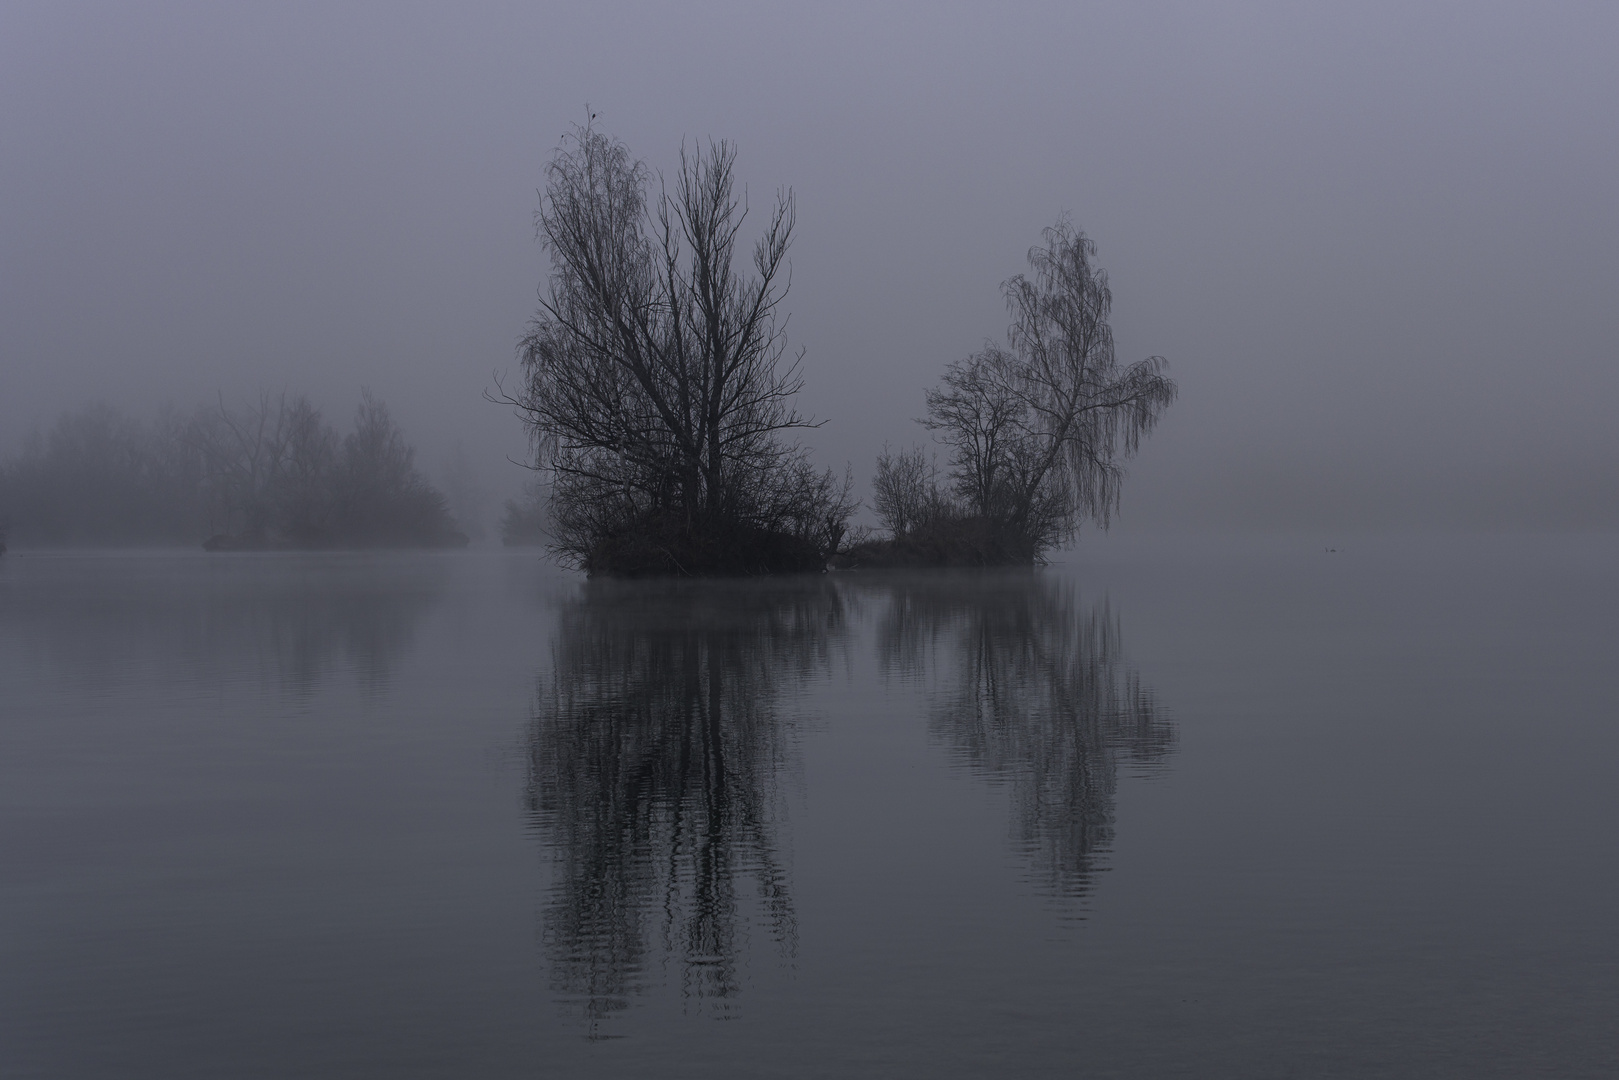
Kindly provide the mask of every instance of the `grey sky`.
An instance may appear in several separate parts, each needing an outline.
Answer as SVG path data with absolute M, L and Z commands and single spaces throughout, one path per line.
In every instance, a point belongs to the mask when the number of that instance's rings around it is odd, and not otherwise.
M 366 384 L 387 399 L 433 470 L 456 438 L 507 487 L 522 479 L 499 460 L 524 446 L 516 420 L 480 399 L 494 369 L 509 369 L 546 264 L 530 225 L 545 158 L 585 108 L 657 168 L 671 165 L 683 137 L 727 136 L 740 144 L 739 174 L 763 202 L 779 184 L 797 191 L 791 339 L 807 348 L 805 408 L 831 421 L 809 437 L 821 460 L 866 477 L 881 443 L 918 441 L 922 391 L 945 364 L 1005 331 L 998 286 L 1063 210 L 1094 237 L 1114 283 L 1121 358 L 1166 355 L 1183 394 L 1137 460 L 1125 489 L 1124 527 L 1251 524 L 1343 529 L 1414 523 L 1506 526 L 1619 525 L 1619 131 L 1619 7 L 1610 4 L 758 5 L 39 4 L 0 6 L 0 452 L 13 452 L 30 426 L 93 398 L 143 408 L 266 387 L 309 389 L 339 421 Z

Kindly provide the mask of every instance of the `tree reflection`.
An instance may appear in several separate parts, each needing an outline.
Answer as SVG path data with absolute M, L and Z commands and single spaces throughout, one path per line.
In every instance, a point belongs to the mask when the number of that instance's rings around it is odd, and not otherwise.
M 17 629 L 20 647 L 37 653 L 41 661 L 62 667 L 66 676 L 104 678 L 128 673 L 132 657 L 158 666 L 183 662 L 218 671 L 253 670 L 298 697 L 313 694 L 336 672 L 349 668 L 369 692 L 385 691 L 400 660 L 413 648 L 416 625 L 443 598 L 449 574 L 443 559 L 412 555 L 279 555 L 214 557 L 187 555 L 36 556 L 7 582 L 0 608 L 0 632 Z
M 741 986 L 740 961 L 750 926 L 761 927 L 785 958 L 795 954 L 796 925 L 787 868 L 776 829 L 780 814 L 779 775 L 789 766 L 794 726 L 786 701 L 810 676 L 823 671 L 848 622 L 840 594 L 824 577 L 766 582 L 642 583 L 591 582 L 562 612 L 550 680 L 540 689 L 530 745 L 529 806 L 553 854 L 555 876 L 546 905 L 544 942 L 556 991 L 581 1010 L 592 1038 L 603 1035 L 601 1022 L 646 988 L 654 963 L 675 967 L 687 1005 L 724 1013 Z
M 785 958 L 795 954 L 796 924 L 784 839 L 780 779 L 796 762 L 793 698 L 829 669 L 859 611 L 872 610 L 880 665 L 892 676 L 915 677 L 926 689 L 932 733 L 972 770 L 1008 784 L 1015 808 L 1015 836 L 1045 888 L 1064 896 L 1083 896 L 1112 841 L 1117 780 L 1120 767 L 1157 768 L 1175 745 L 1175 728 L 1121 657 L 1117 621 L 1106 607 L 1082 605 L 1071 586 L 1045 575 L 1027 573 L 872 575 L 742 582 L 590 582 L 561 610 L 549 676 L 539 689 L 528 749 L 528 809 L 554 864 L 545 903 L 543 941 L 556 993 L 581 1017 L 591 1038 L 605 1037 L 606 1020 L 669 976 L 689 1009 L 726 1014 L 741 987 L 748 940 L 767 937 Z
M 923 680 L 931 689 L 930 730 L 966 766 L 1011 787 L 1015 841 L 1028 857 L 1043 887 L 1062 896 L 1083 897 L 1113 838 L 1115 794 L 1121 763 L 1149 771 L 1162 765 L 1176 742 L 1176 729 L 1122 658 L 1117 620 L 1107 607 L 1082 605 L 1072 585 L 1034 572 L 961 576 L 901 576 L 888 582 L 890 597 L 878 628 L 880 656 L 889 673 Z

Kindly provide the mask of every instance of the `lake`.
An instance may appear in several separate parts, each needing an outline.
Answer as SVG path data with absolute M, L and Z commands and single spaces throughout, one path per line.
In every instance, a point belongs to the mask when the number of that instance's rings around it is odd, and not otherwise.
M 959 1076 L 1260 1077 L 1610 1077 L 1619 1070 L 1619 536 L 1091 539 L 1037 572 L 850 573 L 737 582 L 586 582 L 525 552 L 336 554 L 8 553 L 0 567 L 0 1072 L 5 1077 L 948 1077 Z

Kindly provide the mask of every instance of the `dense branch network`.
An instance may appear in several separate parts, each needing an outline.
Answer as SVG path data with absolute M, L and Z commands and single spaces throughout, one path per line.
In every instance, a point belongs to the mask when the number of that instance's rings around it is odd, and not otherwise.
M 992 344 L 948 368 L 939 386 L 927 392 L 924 425 L 948 451 L 948 488 L 942 491 L 921 449 L 884 454 L 878 461 L 874 505 L 894 539 L 871 547 L 868 556 L 906 561 L 1025 562 L 1070 539 L 1087 517 L 1105 526 L 1118 505 L 1124 463 L 1177 395 L 1161 356 L 1120 367 L 1108 321 L 1113 299 L 1105 271 L 1094 265 L 1095 244 L 1064 220 L 1044 233 L 1045 245 L 1029 251 L 1030 275 L 1013 276 L 1002 288 L 1012 322 L 1006 348 Z
M 803 384 L 798 356 L 788 358 L 780 306 L 786 293 L 787 255 L 795 220 L 792 194 L 780 192 L 751 254 L 752 275 L 739 273 L 739 236 L 749 210 L 734 192 L 735 147 L 721 140 L 704 150 L 683 150 L 672 191 L 660 180 L 657 198 L 648 200 L 651 173 L 624 145 L 587 126 L 573 131 L 549 164 L 536 230 L 551 258 L 552 275 L 521 348 L 526 380 L 514 402 L 527 422 L 540 466 L 551 472 L 554 548 L 565 558 L 591 571 L 680 573 L 819 568 L 838 543 L 851 506 L 847 483 L 811 468 L 806 453 L 784 433 L 817 425 L 794 410 L 791 400 Z

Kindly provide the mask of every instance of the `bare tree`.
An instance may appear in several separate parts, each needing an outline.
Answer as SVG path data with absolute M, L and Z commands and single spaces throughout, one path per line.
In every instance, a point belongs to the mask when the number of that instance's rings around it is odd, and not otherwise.
M 217 406 L 199 409 L 188 428 L 189 443 L 201 459 L 203 482 L 215 535 L 208 543 L 222 547 L 438 546 L 465 543 L 465 537 L 454 529 L 443 495 L 431 487 L 414 465 L 414 451 L 393 421 L 385 404 L 364 390 L 351 433 L 342 437 L 325 421 L 319 409 L 303 395 L 261 393 L 257 401 L 234 409 L 220 397 Z
M 883 527 L 897 537 L 904 536 L 919 528 L 925 528 L 950 512 L 946 495 L 938 488 L 936 464 L 920 446 L 907 451 L 891 452 L 886 446 L 878 459 L 872 486 L 872 507 Z
M 1045 245 L 1029 251 L 1031 276 L 1017 275 L 1002 286 L 1012 320 L 1007 349 L 992 345 L 947 369 L 940 388 L 928 391 L 926 425 L 950 450 L 950 476 L 966 515 L 993 523 L 1019 539 L 1031 557 L 1070 538 L 1086 516 L 1106 525 L 1118 502 L 1123 463 L 1176 396 L 1176 385 L 1164 375 L 1166 360 L 1156 356 L 1120 368 L 1108 320 L 1112 298 L 1105 271 L 1094 264 L 1095 245 L 1065 220 L 1044 232 Z
M 257 401 L 239 408 L 229 408 L 220 394 L 216 406 L 200 408 L 188 430 L 190 438 L 203 463 L 206 490 L 212 524 L 223 532 L 237 534 L 252 544 L 263 543 L 275 519 L 275 495 L 286 455 L 289 413 L 304 403 L 297 399 L 289 404 L 285 392 L 276 397 L 261 391 Z
M 787 290 L 786 256 L 794 225 L 793 195 L 781 191 L 752 250 L 752 275 L 740 269 L 739 235 L 749 210 L 733 189 L 734 146 L 724 141 L 683 153 L 672 193 L 661 181 L 657 198 L 647 199 L 652 174 L 625 146 L 586 125 L 568 136 L 549 164 L 536 230 L 551 258 L 552 276 L 521 349 L 526 381 L 511 401 L 526 421 L 540 465 L 552 472 L 554 549 L 587 569 L 613 572 L 799 568 L 824 557 L 849 512 L 847 490 L 809 467 L 805 452 L 784 433 L 816 425 L 793 409 L 791 399 L 802 385 L 798 356 L 788 357 L 780 306 Z M 718 551 L 744 552 L 759 546 L 753 566 L 714 564 Z

